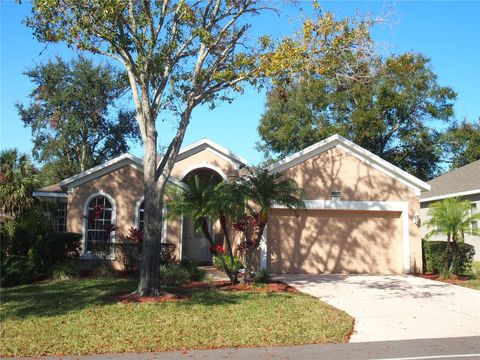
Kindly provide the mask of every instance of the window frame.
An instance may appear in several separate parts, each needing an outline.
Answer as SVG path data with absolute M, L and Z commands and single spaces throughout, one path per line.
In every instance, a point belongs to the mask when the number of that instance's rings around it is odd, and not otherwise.
M 100 190 L 99 192 L 94 193 L 87 197 L 84 203 L 83 212 L 84 218 L 83 225 L 83 229 L 82 234 L 83 232 L 82 247 L 82 255 L 84 256 L 88 254 L 92 254 L 87 245 L 88 241 L 89 225 L 88 219 L 89 211 L 89 206 L 92 200 L 100 196 L 104 197 L 110 202 L 111 208 L 111 213 L 110 224 L 116 226 L 116 204 L 112 196 Z M 115 243 L 116 232 L 113 230 L 110 236 L 110 242 Z

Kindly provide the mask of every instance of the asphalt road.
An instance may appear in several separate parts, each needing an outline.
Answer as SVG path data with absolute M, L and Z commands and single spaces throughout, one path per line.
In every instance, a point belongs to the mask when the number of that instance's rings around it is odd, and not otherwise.
M 146 360 L 170 360 L 183 359 L 187 360 L 208 359 L 232 359 L 236 360 L 271 359 L 290 359 L 294 360 L 313 359 L 342 360 L 425 360 L 429 359 L 442 360 L 448 360 L 459 359 L 463 360 L 480 359 L 480 337 L 463 337 L 459 338 L 448 338 L 392 341 L 318 345 L 304 345 L 283 347 L 222 349 L 212 350 L 192 350 L 180 352 L 170 352 L 135 354 L 109 354 L 82 356 L 56 356 L 38 358 L 44 360 L 72 360 L 76 359 L 87 360 L 135 360 L 139 359 Z

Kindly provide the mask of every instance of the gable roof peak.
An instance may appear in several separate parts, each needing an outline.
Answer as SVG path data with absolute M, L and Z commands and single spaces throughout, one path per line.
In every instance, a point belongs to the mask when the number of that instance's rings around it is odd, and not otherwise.
M 176 161 L 180 161 L 190 156 L 207 148 L 209 148 L 230 160 L 240 165 L 247 165 L 249 161 L 235 154 L 228 149 L 220 145 L 208 138 L 204 137 L 199 140 L 184 147 L 179 151 Z
M 425 190 L 430 190 L 430 185 L 374 154 L 342 136 L 338 134 L 333 135 L 291 155 L 275 163 L 271 164 L 267 169 L 271 172 L 281 172 L 286 170 L 319 154 L 337 146 L 367 164 L 376 168 L 389 176 L 393 177 L 413 189 L 420 195 L 420 191 Z

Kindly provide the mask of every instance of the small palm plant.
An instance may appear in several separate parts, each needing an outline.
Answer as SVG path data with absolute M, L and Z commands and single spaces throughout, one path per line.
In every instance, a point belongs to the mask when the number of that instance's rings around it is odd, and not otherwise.
M 220 248 L 216 245 L 210 232 L 209 219 L 217 219 L 219 215 L 225 216 L 228 212 L 229 206 L 227 203 L 229 196 L 223 188 L 219 191 L 219 185 L 215 186 L 212 178 L 210 181 L 203 181 L 197 175 L 187 181 L 184 189 L 177 190 L 172 200 L 166 204 L 168 217 L 178 218 L 183 215 L 191 217 L 194 222 L 195 229 L 201 229 L 210 244 L 210 249 L 214 255 L 219 257 L 225 272 L 229 278 L 233 285 L 236 281 L 236 274 L 230 269 L 226 263 Z M 228 237 L 228 231 L 224 230 L 225 236 Z
M 236 268 L 237 264 L 234 258 L 234 256 L 228 223 L 228 219 L 238 219 L 245 211 L 245 195 L 242 190 L 242 187 L 239 187 L 236 182 L 222 182 L 213 188 L 214 196 L 208 206 L 210 215 L 214 218 L 218 218 L 224 235 L 232 266 L 231 270 L 232 276 L 232 283 L 238 282 L 237 277 L 239 269 Z
M 480 231 L 471 227 L 471 223 L 480 219 L 480 213 L 474 214 L 471 213 L 471 206 L 469 200 L 461 200 L 457 198 L 449 198 L 433 203 L 429 208 L 428 213 L 431 218 L 425 225 L 434 228 L 427 234 L 427 238 L 437 234 L 445 234 L 447 237 L 447 244 L 445 257 L 446 261 L 446 269 L 451 273 L 457 257 L 457 242 L 464 242 L 464 234 L 469 233 L 475 235 L 480 235 Z
M 236 224 L 236 227 L 248 235 L 246 222 L 253 226 L 253 232 L 250 238 L 246 236 L 242 249 L 245 253 L 245 270 L 243 282 L 246 283 L 248 274 L 251 270 L 253 256 L 256 250 L 260 245 L 269 217 L 270 211 L 276 204 L 293 210 L 306 207 L 302 199 L 304 193 L 294 180 L 285 178 L 282 173 L 271 173 L 266 169 L 256 169 L 246 176 L 238 180 L 238 187 L 248 203 L 254 204 L 249 206 L 251 214 L 247 215 L 243 220 Z

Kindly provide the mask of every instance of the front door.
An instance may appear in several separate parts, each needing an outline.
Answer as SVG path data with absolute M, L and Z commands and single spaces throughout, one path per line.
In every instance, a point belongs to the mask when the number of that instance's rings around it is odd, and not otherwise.
M 190 219 L 184 219 L 184 232 L 185 236 L 183 240 L 184 242 L 184 257 L 191 260 L 195 261 L 201 264 L 211 264 L 212 259 L 210 249 L 210 244 L 201 229 L 194 229 L 194 222 Z

